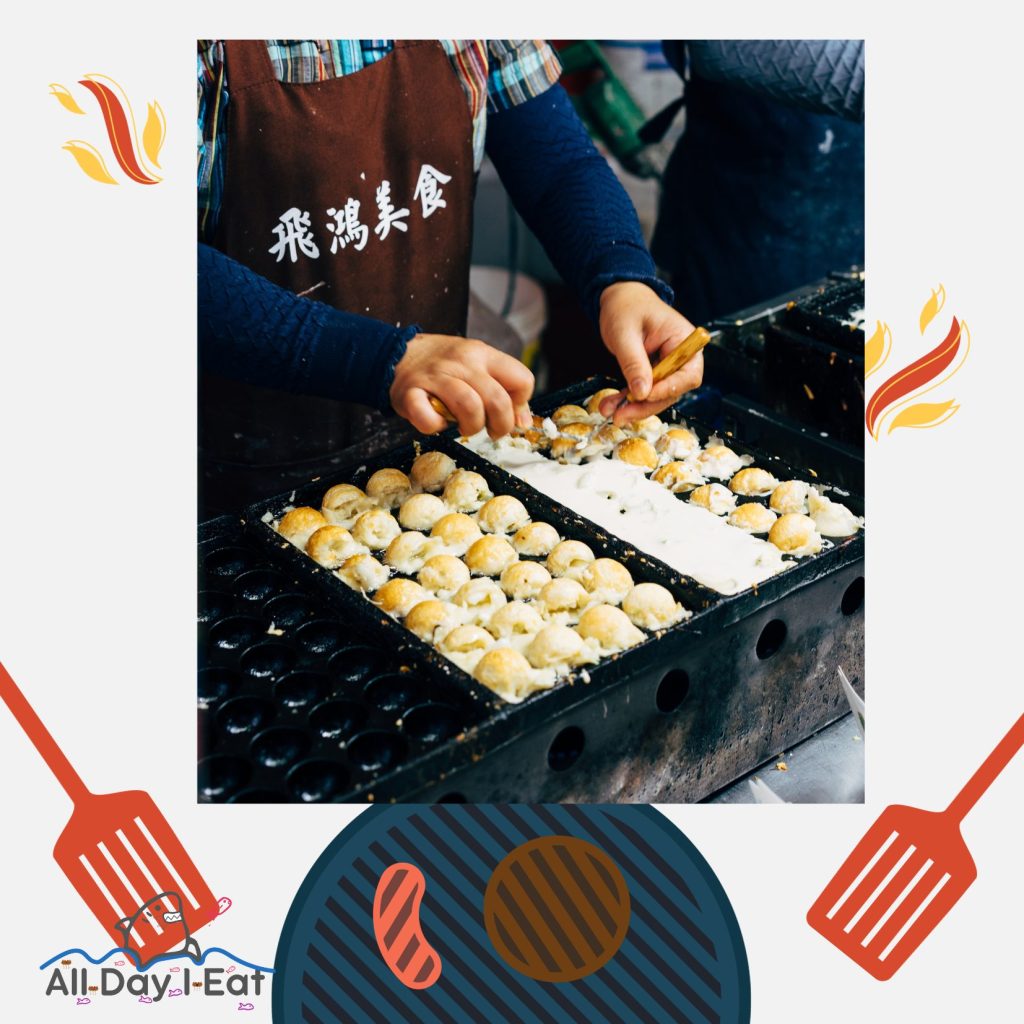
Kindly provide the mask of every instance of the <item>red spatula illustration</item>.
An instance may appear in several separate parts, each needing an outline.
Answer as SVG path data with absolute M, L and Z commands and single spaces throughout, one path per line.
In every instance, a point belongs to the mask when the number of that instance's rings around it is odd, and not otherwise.
M 74 803 L 73 815 L 54 846 L 54 858 L 95 916 L 119 947 L 126 941 L 116 924 L 149 903 L 127 930 L 133 947 L 144 962 L 183 944 L 184 930 L 173 916 L 179 911 L 191 933 L 218 915 L 218 903 L 168 823 L 147 793 L 136 791 L 99 795 L 91 794 L 3 665 L 0 664 L 0 694 L 33 744 Z M 157 899 L 168 894 L 180 894 L 180 905 L 172 898 Z
M 853 851 L 807 914 L 807 923 L 878 980 L 889 980 L 962 896 L 976 878 L 976 866 L 959 830 L 962 820 L 1024 743 L 1024 719 L 1022 715 L 944 812 L 931 812 L 897 804 L 887 808 Z

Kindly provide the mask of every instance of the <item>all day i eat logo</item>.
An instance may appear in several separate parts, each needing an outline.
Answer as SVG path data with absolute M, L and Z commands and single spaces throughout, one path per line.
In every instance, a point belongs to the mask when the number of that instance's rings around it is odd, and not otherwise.
M 89 1004 L 94 997 L 127 994 L 144 1003 L 196 994 L 241 997 L 237 1008 L 251 1010 L 272 969 L 253 964 L 218 946 L 202 950 L 195 936 L 200 929 L 211 927 L 233 904 L 229 898 L 216 899 L 185 847 L 149 794 L 140 790 L 101 794 L 91 792 L 5 667 L 0 662 L 0 697 L 73 803 L 75 809 L 53 848 L 53 859 L 115 946 L 99 958 L 79 947 L 63 950 L 38 967 L 47 976 L 45 995 L 73 998 L 78 1005 Z M 210 957 L 225 958 L 227 966 L 206 963 Z M 91 966 L 76 966 L 75 957 L 83 959 Z
M 273 970 L 241 959 L 222 947 L 210 947 L 204 953 L 189 930 L 186 917 L 181 911 L 166 908 L 184 906 L 177 892 L 163 892 L 118 924 L 125 936 L 125 945 L 111 950 L 101 958 L 94 958 L 80 948 L 64 950 L 39 966 L 46 978 L 44 996 L 65 997 L 86 1006 L 98 998 L 111 997 L 129 998 L 145 1004 L 186 997 L 211 997 L 237 1001 L 237 1009 L 243 1011 L 255 1009 L 255 999 L 267 994 Z M 171 952 L 157 956 L 147 962 L 133 946 L 132 937 L 145 921 L 152 926 L 158 919 L 177 947 Z M 218 916 L 230 909 L 232 900 L 224 897 L 218 901 Z M 208 958 L 215 956 L 224 963 L 207 963 Z

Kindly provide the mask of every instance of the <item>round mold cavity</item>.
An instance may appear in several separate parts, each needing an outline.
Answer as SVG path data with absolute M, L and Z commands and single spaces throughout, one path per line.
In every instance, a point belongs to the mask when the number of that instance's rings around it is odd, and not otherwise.
M 223 801 L 243 787 L 249 780 L 251 773 L 251 766 L 243 758 L 225 755 L 214 755 L 203 758 L 198 765 L 198 790 L 201 797 L 213 801 Z
M 286 675 L 275 684 L 274 695 L 278 702 L 288 708 L 294 710 L 314 705 L 322 700 L 327 690 L 327 679 L 322 675 L 310 672 L 293 672 Z
M 690 681 L 688 673 L 681 669 L 672 669 L 663 676 L 656 693 L 656 705 L 660 711 L 667 714 L 673 712 L 679 708 L 689 693 Z
M 288 774 L 288 786 L 294 796 L 302 802 L 320 802 L 329 800 L 348 786 L 348 773 L 342 766 L 330 761 L 322 760 L 309 760 L 298 765 Z
M 287 794 L 279 790 L 254 788 L 245 790 L 230 798 L 227 802 L 235 804 L 256 803 L 287 803 L 292 802 Z
M 412 673 L 394 673 L 377 677 L 366 686 L 364 694 L 368 701 L 385 712 L 398 712 L 423 700 L 425 696 L 423 687 Z
M 263 610 L 265 615 L 279 628 L 288 629 L 296 627 L 310 619 L 315 615 L 315 609 L 313 605 L 304 595 L 295 593 L 287 593 L 273 598 L 266 603 Z
M 773 619 L 765 625 L 757 641 L 755 650 L 758 659 L 765 660 L 776 654 L 784 644 L 787 634 L 787 628 L 785 622 L 780 619 Z
M 226 650 L 236 650 L 247 647 L 265 633 L 265 626 L 258 620 L 243 616 L 231 616 L 216 623 L 210 628 L 209 641 L 213 646 Z
M 314 620 L 303 625 L 295 634 L 295 639 L 302 649 L 312 654 L 326 655 L 336 651 L 346 643 L 346 630 L 341 624 L 328 620 Z
M 241 669 L 247 674 L 256 678 L 275 678 L 283 675 L 293 668 L 297 657 L 289 647 L 279 643 L 262 643 L 249 648 L 241 657 Z
M 267 768 L 278 769 L 290 765 L 305 755 L 309 747 L 309 740 L 305 732 L 287 727 L 275 727 L 262 732 L 254 738 L 250 750 L 254 761 Z
M 410 737 L 424 743 L 434 744 L 442 742 L 457 734 L 462 729 L 462 720 L 456 708 L 440 703 L 426 703 L 413 708 L 403 717 L 403 732 Z
M 234 604 L 232 596 L 216 591 L 201 591 L 198 596 L 197 611 L 197 621 L 201 624 L 209 624 L 223 618 L 232 611 Z
M 197 698 L 200 705 L 208 707 L 226 700 L 236 693 L 239 681 L 238 677 L 235 673 L 220 667 L 202 668 L 198 673 Z
M 363 725 L 367 717 L 366 709 L 360 704 L 344 700 L 333 700 L 317 706 L 310 714 L 309 720 L 312 727 L 319 735 L 328 740 L 343 741 L 356 734 Z
M 281 592 L 285 585 L 285 578 L 279 573 L 273 570 L 265 569 L 259 569 L 246 572 L 237 578 L 234 585 L 234 593 L 243 600 L 253 602 L 264 601 Z
M 273 719 L 275 712 L 272 702 L 264 698 L 253 696 L 241 696 L 225 702 L 217 713 L 217 724 L 223 732 L 232 735 L 253 734 Z
M 340 650 L 331 657 L 329 667 L 332 674 L 340 684 L 358 684 L 384 671 L 388 663 L 385 653 L 369 646 L 355 645 Z
M 843 615 L 848 617 L 863 606 L 865 594 L 865 577 L 858 577 L 849 584 L 842 597 L 840 608 Z
M 396 734 L 382 731 L 367 731 L 356 736 L 348 745 L 348 755 L 353 764 L 367 771 L 382 771 L 387 770 L 399 763 L 405 755 L 405 744 L 402 738 Z
M 568 726 L 560 731 L 553 740 L 549 748 L 547 756 L 548 765 L 553 771 L 560 772 L 568 770 L 578 761 L 583 752 L 585 745 L 585 735 L 582 729 L 577 726 Z
M 253 552 L 244 548 L 235 546 L 230 546 L 216 549 L 208 553 L 204 559 L 204 568 L 206 572 L 212 575 L 224 578 L 231 578 L 237 576 L 246 571 L 262 565 L 262 559 Z

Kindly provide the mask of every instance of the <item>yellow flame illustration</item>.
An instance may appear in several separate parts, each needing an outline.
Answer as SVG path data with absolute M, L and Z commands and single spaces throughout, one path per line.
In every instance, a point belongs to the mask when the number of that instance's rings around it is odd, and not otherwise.
M 923 335 L 928 326 L 944 306 L 946 298 L 946 293 L 943 285 L 940 283 L 937 290 L 932 290 L 931 296 L 926 302 L 923 307 L 920 314 L 920 333 Z
M 50 83 L 49 88 L 51 93 L 61 104 L 65 109 L 74 114 L 84 115 L 85 112 L 78 104 L 67 88 L 58 83 Z
M 166 134 L 166 120 L 160 104 L 155 101 L 147 107 L 147 116 L 142 135 L 142 143 L 145 153 L 153 167 L 159 169 L 160 165 L 158 159 Z
M 82 140 L 69 140 L 62 148 L 71 153 L 81 169 L 85 174 L 97 182 L 115 185 L 119 184 L 108 170 L 101 154 L 89 143 Z
M 881 321 L 876 321 L 876 330 L 865 343 L 865 379 L 884 365 L 892 351 L 892 335 L 889 326 Z
M 942 403 L 918 403 L 907 407 L 894 416 L 888 428 L 888 434 L 899 427 L 910 428 L 929 428 L 937 426 L 951 418 L 961 406 L 952 399 Z
M 961 337 L 964 343 L 958 359 L 947 371 L 926 386 L 919 389 L 901 401 L 896 403 L 882 414 L 876 426 L 876 439 L 881 430 L 881 424 L 890 416 L 896 413 L 896 418 L 899 418 L 898 410 L 904 410 L 922 396 L 947 382 L 958 373 L 963 366 L 969 353 L 971 345 L 971 335 L 966 321 L 961 320 L 959 325 Z M 944 418 L 951 417 L 955 409 Z M 887 433 L 892 431 L 891 425 Z

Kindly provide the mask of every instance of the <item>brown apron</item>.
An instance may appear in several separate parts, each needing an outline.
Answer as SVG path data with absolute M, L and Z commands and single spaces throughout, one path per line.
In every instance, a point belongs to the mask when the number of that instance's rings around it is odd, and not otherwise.
M 224 196 L 213 245 L 263 276 L 300 294 L 312 287 L 311 299 L 401 326 L 416 322 L 426 332 L 462 335 L 465 330 L 474 184 L 471 119 L 467 99 L 438 41 L 397 41 L 391 53 L 358 72 L 310 84 L 278 82 L 264 40 L 226 42 L 229 121 Z M 301 396 L 206 376 L 200 382 L 200 443 L 205 487 L 214 506 L 228 507 L 329 469 L 332 455 L 380 430 L 382 418 L 367 406 Z

